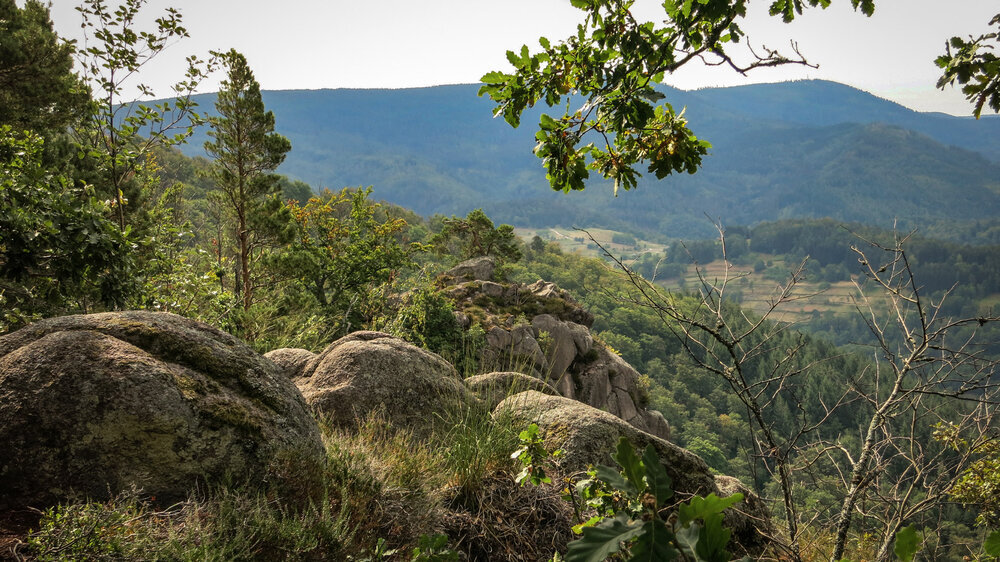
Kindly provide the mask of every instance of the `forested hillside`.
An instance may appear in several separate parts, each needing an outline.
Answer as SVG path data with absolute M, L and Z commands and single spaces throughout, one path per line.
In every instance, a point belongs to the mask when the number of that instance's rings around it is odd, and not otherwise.
M 1000 296 L 1000 246 L 984 243 L 994 239 L 995 233 L 986 228 L 964 234 L 980 243 L 966 245 L 943 241 L 920 231 L 912 232 L 886 230 L 857 223 L 845 223 L 831 219 L 791 220 L 763 223 L 752 227 L 730 226 L 725 229 L 726 258 L 742 276 L 731 288 L 729 298 L 751 309 L 763 306 L 772 288 L 786 280 L 795 268 L 803 266 L 799 289 L 802 298 L 795 313 L 787 315 L 783 320 L 795 323 L 796 329 L 821 336 L 828 341 L 840 345 L 865 342 L 871 330 L 855 307 L 860 255 L 857 250 L 871 249 L 871 243 L 905 238 L 910 264 L 924 296 L 942 304 L 942 312 L 955 316 L 980 316 L 990 314 Z M 626 263 L 646 277 L 669 287 L 697 287 L 697 271 L 701 269 L 712 275 L 718 274 L 723 260 L 723 244 L 719 238 L 696 240 L 673 239 L 665 251 L 630 254 L 627 248 L 615 253 L 627 257 Z M 1000 354 L 1000 333 L 984 338 L 991 354 Z
M 962 224 L 995 219 L 1000 208 L 1000 153 L 993 140 L 1000 137 L 1000 121 L 920 114 L 840 84 L 821 82 L 793 83 L 688 92 L 664 88 L 678 109 L 684 108 L 693 128 L 713 146 L 702 170 L 694 176 L 681 175 L 659 182 L 646 178 L 630 197 L 612 197 L 610 184 L 594 181 L 594 189 L 562 195 L 545 189 L 544 169 L 530 151 L 539 110 L 531 110 L 518 130 L 491 116 L 489 103 L 475 96 L 477 85 L 395 90 L 339 90 L 264 92 L 265 103 L 276 113 L 278 129 L 297 146 L 280 170 L 285 174 L 321 187 L 375 185 L 380 197 L 423 214 L 464 214 L 479 206 L 499 220 L 522 226 L 588 226 L 675 236 L 712 235 L 705 213 L 735 225 L 797 217 L 828 217 L 890 227 L 897 218 L 904 228 L 945 222 Z M 183 149 L 190 155 L 203 155 L 197 138 Z M 211 113 L 212 96 L 195 97 Z

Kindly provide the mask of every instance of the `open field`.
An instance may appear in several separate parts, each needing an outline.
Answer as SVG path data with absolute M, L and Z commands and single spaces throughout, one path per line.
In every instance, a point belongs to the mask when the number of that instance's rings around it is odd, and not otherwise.
M 586 231 L 560 227 L 535 229 L 529 228 L 515 228 L 515 234 L 528 243 L 536 235 L 549 242 L 557 242 L 564 252 L 573 253 L 591 257 L 601 257 L 600 251 L 589 238 L 588 234 L 610 251 L 616 254 L 624 254 L 633 255 L 648 252 L 661 253 L 666 249 L 667 245 L 636 239 L 636 244 L 623 244 L 612 242 L 615 235 L 632 236 L 627 234 L 605 229 L 586 229 Z
M 824 282 L 811 279 L 807 271 L 805 279 L 798 284 L 793 293 L 796 299 L 783 305 L 772 319 L 785 322 L 808 321 L 814 314 L 832 312 L 837 315 L 856 314 L 852 296 L 857 293 L 852 281 Z M 632 258 L 646 252 L 661 254 L 667 249 L 666 245 L 637 239 L 634 245 L 615 243 L 613 237 L 620 232 L 603 229 L 578 230 L 559 227 L 549 228 L 515 228 L 515 233 L 527 242 L 537 235 L 548 242 L 557 242 L 564 252 L 593 257 L 603 257 L 599 250 L 589 238 L 588 234 L 614 254 L 627 256 L 626 263 Z M 759 313 L 765 312 L 780 290 L 780 285 L 787 282 L 788 267 L 780 255 L 755 254 L 756 258 L 769 264 L 765 269 L 755 272 L 751 265 L 731 265 L 728 272 L 729 278 L 728 295 L 745 307 Z M 664 288 L 694 290 L 701 284 L 692 264 L 683 276 L 655 279 L 656 283 Z M 723 260 L 717 260 L 700 266 L 706 282 L 720 283 L 727 274 Z M 995 306 L 1000 306 L 1000 293 L 989 302 Z
M 815 313 L 831 311 L 837 314 L 849 314 L 855 311 L 852 296 L 857 293 L 853 283 L 849 281 L 830 283 L 810 281 L 807 273 L 806 279 L 797 284 L 792 294 L 797 300 L 784 304 L 773 318 L 780 321 L 791 322 L 806 320 Z M 756 273 L 750 266 L 731 265 L 728 272 L 729 280 L 728 288 L 729 294 L 744 306 L 759 313 L 766 311 L 773 299 L 777 297 L 786 279 L 777 280 L 774 275 L 767 276 L 768 269 Z M 696 289 L 701 283 L 693 265 L 689 266 L 685 276 L 660 280 L 656 283 L 666 288 Z M 700 266 L 706 282 L 720 284 L 727 274 L 723 260 L 717 260 Z M 785 271 L 784 263 L 774 257 L 762 256 L 766 260 L 772 260 L 772 270 Z

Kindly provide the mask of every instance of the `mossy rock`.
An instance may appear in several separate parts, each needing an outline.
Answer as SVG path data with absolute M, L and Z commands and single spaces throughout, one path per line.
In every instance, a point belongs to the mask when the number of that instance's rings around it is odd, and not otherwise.
M 302 377 L 295 380 L 308 403 L 321 417 L 338 426 L 348 428 L 356 427 L 360 421 L 375 413 L 383 414 L 393 426 L 414 432 L 418 436 L 427 434 L 437 423 L 455 413 L 468 408 L 483 408 L 482 403 L 465 387 L 453 366 L 436 354 L 410 344 L 401 339 L 377 332 L 356 332 L 332 343 L 307 366 Z
M 265 353 L 264 357 L 274 362 L 285 375 L 290 379 L 294 379 L 300 377 L 308 364 L 315 359 L 317 355 L 309 350 L 298 348 L 281 348 Z
M 102 498 L 136 486 L 162 500 L 182 498 L 202 482 L 255 483 L 267 477 L 269 468 L 277 458 L 300 458 L 306 463 L 319 463 L 324 455 L 319 430 L 296 387 L 270 362 L 233 337 L 202 323 L 169 314 L 146 312 L 118 312 L 47 319 L 0 338 L 0 451 L 0 505 L 44 505 L 80 496 Z
M 505 414 L 519 420 L 524 427 L 531 423 L 537 424 L 549 450 L 562 449 L 564 453 L 561 461 L 563 469 L 569 472 L 586 470 L 588 466 L 601 464 L 614 466 L 610 456 L 616 449 L 619 439 L 624 436 L 640 451 L 650 444 L 655 447 L 674 483 L 675 490 L 683 494 L 706 494 L 718 491 L 708 466 L 700 457 L 678 446 L 639 430 L 625 421 L 609 413 L 569 398 L 548 395 L 535 391 L 527 391 L 505 399 L 495 408 L 494 415 Z
M 568 398 L 543 394 L 536 391 L 527 391 L 507 398 L 496 407 L 493 416 L 514 420 L 521 425 L 537 424 L 546 448 L 551 451 L 563 449 L 559 470 L 568 474 L 584 471 L 590 466 L 601 465 L 616 466 L 611 456 L 621 438 L 626 438 L 640 454 L 649 445 L 653 446 L 672 481 L 676 496 L 683 501 L 694 495 L 702 496 L 713 493 L 723 497 L 735 492 L 747 493 L 746 489 L 734 478 L 714 476 L 705 462 L 695 454 L 669 442 L 639 430 L 616 416 Z M 724 513 L 726 526 L 737 530 L 731 550 L 754 557 L 762 552 L 768 543 L 767 538 L 773 529 L 768 511 L 758 497 L 754 495 L 747 502 L 738 504 Z

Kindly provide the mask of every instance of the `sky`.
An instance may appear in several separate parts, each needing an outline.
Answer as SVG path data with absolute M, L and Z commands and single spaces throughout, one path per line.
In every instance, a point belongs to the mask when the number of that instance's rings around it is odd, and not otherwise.
M 184 57 L 233 48 L 244 53 L 264 90 L 342 88 L 400 88 L 476 82 L 488 71 L 510 69 L 504 53 L 525 44 L 537 50 L 540 35 L 555 41 L 573 34 L 584 13 L 571 7 L 569 0 L 171 0 L 149 0 L 142 13 L 148 22 L 171 6 L 181 11 L 190 36 L 173 44 L 143 71 L 142 79 L 164 98 L 171 93 L 169 86 L 182 75 Z M 957 89 L 937 90 L 934 85 L 940 73 L 933 62 L 950 36 L 980 35 L 988 30 L 988 20 L 1000 10 L 997 0 L 876 0 L 876 14 L 869 19 L 851 9 L 849 0 L 834 0 L 829 10 L 811 10 L 790 25 L 766 15 L 767 1 L 755 0 L 743 26 L 752 45 L 788 49 L 790 39 L 797 41 L 800 51 L 820 68 L 793 66 L 755 71 L 745 77 L 723 67 L 686 66 L 664 82 L 685 89 L 802 79 L 824 79 L 844 83 L 918 110 L 970 116 L 972 108 Z M 76 0 L 52 0 L 52 19 L 59 35 L 83 42 Z M 637 0 L 632 13 L 648 21 L 662 21 L 663 9 L 655 0 Z M 203 85 L 202 91 L 217 91 L 219 77 Z

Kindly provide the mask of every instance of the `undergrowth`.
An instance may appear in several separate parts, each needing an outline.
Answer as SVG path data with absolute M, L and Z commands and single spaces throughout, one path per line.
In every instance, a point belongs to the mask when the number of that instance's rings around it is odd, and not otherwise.
M 487 410 L 466 408 L 440 414 L 435 430 L 426 438 L 417 440 L 409 430 L 394 427 L 384 416 L 372 415 L 350 431 L 320 421 L 327 455 L 320 474 L 284 475 L 263 488 L 249 489 L 222 487 L 197 492 L 182 502 L 165 507 L 136 489 L 104 501 L 78 502 L 52 507 L 43 513 L 37 529 L 18 546 L 15 554 L 27 560 L 376 560 L 391 550 L 393 559 L 426 559 L 429 543 L 446 555 L 453 547 L 475 561 L 509 549 L 508 559 L 527 548 L 551 554 L 550 547 L 500 546 L 499 540 L 510 541 L 514 531 L 520 529 L 519 515 L 509 510 L 522 508 L 545 515 L 553 526 L 561 520 L 557 491 L 522 490 L 513 481 L 514 461 L 510 455 L 518 446 L 518 431 L 506 417 L 493 418 Z

